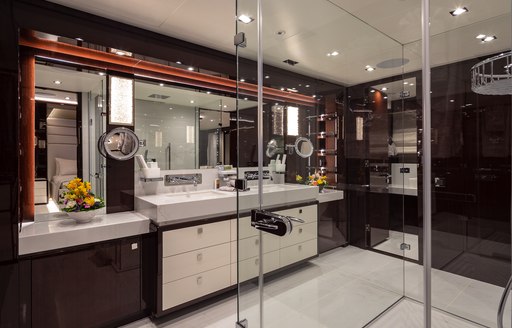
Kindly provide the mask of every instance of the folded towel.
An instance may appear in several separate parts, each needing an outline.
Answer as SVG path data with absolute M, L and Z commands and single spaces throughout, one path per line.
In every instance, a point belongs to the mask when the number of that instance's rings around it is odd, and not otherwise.
M 228 191 L 232 192 L 236 190 L 234 187 L 228 186 L 222 186 L 218 188 L 218 190 L 223 191 Z

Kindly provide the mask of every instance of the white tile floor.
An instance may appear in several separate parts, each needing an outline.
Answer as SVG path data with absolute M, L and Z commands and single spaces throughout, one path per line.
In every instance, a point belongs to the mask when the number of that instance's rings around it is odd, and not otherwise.
M 375 249 L 402 256 L 402 255 L 410 259 L 415 260 L 419 260 L 419 255 L 418 236 L 413 234 L 399 232 L 390 230 L 389 233 L 389 238 L 385 241 L 375 246 L 374 249 Z M 402 251 L 400 249 L 400 244 L 405 243 L 410 245 L 410 249 Z
M 328 252 L 291 272 L 274 277 L 265 282 L 264 297 L 265 328 L 361 328 L 404 296 L 421 301 L 423 288 L 422 267 L 416 264 L 373 252 L 349 246 Z M 482 324 L 488 327 L 495 327 L 496 310 L 503 288 L 438 270 L 432 270 L 432 296 L 433 304 L 441 309 Z M 236 320 L 236 296 L 231 296 L 177 318 L 169 318 L 153 322 L 148 319 L 137 321 L 123 328 L 226 328 L 233 327 Z M 246 285 L 247 290 L 240 301 L 243 317 L 249 319 L 249 327 L 259 327 L 257 311 L 259 299 L 257 290 L 254 285 Z M 371 327 L 417 327 L 408 325 L 388 326 L 402 317 L 415 323 L 415 317 L 419 316 L 421 325 L 421 306 L 411 301 L 413 307 L 420 307 L 419 311 L 413 311 L 401 304 L 384 315 L 394 315 L 395 319 L 388 321 L 382 321 L 382 326 Z M 451 321 L 441 316 L 439 327 L 478 327 L 470 325 L 449 325 Z M 395 314 L 402 310 L 407 313 L 401 315 Z M 511 313 L 510 304 L 505 313 Z

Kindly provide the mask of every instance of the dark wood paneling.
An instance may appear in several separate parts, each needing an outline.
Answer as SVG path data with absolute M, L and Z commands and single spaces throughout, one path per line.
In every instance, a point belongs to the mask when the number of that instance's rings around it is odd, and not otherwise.
M 0 265 L 0 327 L 5 328 L 19 328 L 19 296 L 18 263 L 13 264 L 6 264 Z
M 82 250 L 58 254 L 32 259 L 32 327 L 77 327 L 98 327 L 113 326 L 124 319 L 135 317 L 144 310 L 141 303 L 141 282 L 140 237 L 133 237 L 117 241 L 98 244 Z M 137 249 L 131 246 L 136 243 Z

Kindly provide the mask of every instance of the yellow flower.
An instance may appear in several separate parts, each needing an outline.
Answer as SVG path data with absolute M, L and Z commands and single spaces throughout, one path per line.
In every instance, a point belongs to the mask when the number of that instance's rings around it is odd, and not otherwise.
M 91 189 L 91 183 L 90 182 L 86 182 L 86 185 L 85 183 L 87 191 L 90 191 Z
M 299 175 L 296 175 L 296 182 L 302 182 L 303 181 L 303 177 Z
M 84 201 L 86 201 L 84 202 L 90 206 L 94 205 L 95 203 L 95 198 L 91 196 L 87 196 L 89 197 L 86 197 Z

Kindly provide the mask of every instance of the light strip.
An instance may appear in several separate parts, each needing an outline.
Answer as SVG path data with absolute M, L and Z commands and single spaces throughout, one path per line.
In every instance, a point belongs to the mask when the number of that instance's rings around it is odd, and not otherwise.
M 288 106 L 287 109 L 287 135 L 292 136 L 298 136 L 299 132 L 298 121 L 298 107 Z
M 59 99 L 47 97 L 44 97 L 36 96 L 35 99 L 37 101 L 49 102 L 54 103 L 68 104 L 73 105 L 77 105 L 78 103 L 77 101 L 71 100 Z

